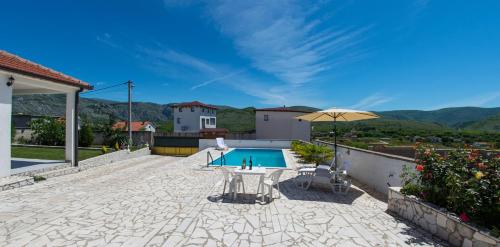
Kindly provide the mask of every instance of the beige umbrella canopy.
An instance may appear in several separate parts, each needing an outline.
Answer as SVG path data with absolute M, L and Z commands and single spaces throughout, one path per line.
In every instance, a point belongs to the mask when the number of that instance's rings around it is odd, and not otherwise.
M 379 116 L 370 112 L 348 109 L 332 108 L 325 110 L 319 111 L 296 117 L 298 119 L 307 120 L 305 121 L 317 122 L 322 121 L 322 122 L 351 121 L 366 120 L 368 119 L 379 118 Z
M 334 134 L 335 166 L 336 170 L 336 160 L 337 140 L 336 121 L 351 121 L 366 120 L 370 119 L 379 118 L 379 116 L 373 113 L 369 112 L 350 109 L 331 108 L 329 109 L 315 112 L 300 116 L 296 117 L 296 119 L 301 119 L 306 121 L 315 122 L 333 122 L 334 126 Z

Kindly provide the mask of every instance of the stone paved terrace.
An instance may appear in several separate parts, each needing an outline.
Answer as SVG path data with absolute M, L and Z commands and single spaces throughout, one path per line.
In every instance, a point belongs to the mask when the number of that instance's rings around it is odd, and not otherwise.
M 222 175 L 215 169 L 200 169 L 199 165 L 205 163 L 205 152 L 187 158 L 148 156 L 133 159 L 73 174 L 50 179 L 31 186 L 0 192 L 0 246 L 65 246 L 69 245 L 90 246 L 288 246 L 427 246 L 440 244 L 426 233 L 386 213 L 387 204 L 356 187 L 347 196 L 335 195 L 330 192 L 318 190 L 304 191 L 296 189 L 291 180 L 297 173 L 292 170 L 285 171 L 281 179 L 282 196 L 265 205 L 251 195 L 243 196 L 236 201 L 221 198 L 222 185 Z M 247 192 L 256 192 L 257 178 L 245 178 Z

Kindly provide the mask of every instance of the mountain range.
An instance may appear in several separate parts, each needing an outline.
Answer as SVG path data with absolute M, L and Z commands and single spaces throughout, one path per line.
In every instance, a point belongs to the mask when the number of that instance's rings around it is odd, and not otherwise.
M 433 129 L 439 128 L 446 129 L 462 129 L 495 132 L 500 132 L 500 107 L 491 108 L 469 107 L 457 107 L 430 111 L 414 110 L 405 110 L 385 111 L 375 112 L 383 118 L 371 122 L 376 125 L 389 124 L 403 126 L 412 126 L 412 128 Z M 65 95 L 27 95 L 25 96 L 14 96 L 13 103 L 13 114 L 47 115 L 52 116 L 63 116 L 65 112 Z M 100 99 L 82 97 L 80 103 L 80 113 L 82 118 L 95 122 L 108 121 L 110 115 L 117 119 L 127 119 L 127 103 Z M 238 108 L 227 106 L 217 106 L 219 109 L 217 113 L 218 127 L 227 128 L 231 131 L 252 131 L 255 127 L 254 107 Z M 132 107 L 133 121 L 150 121 L 158 124 L 172 119 L 172 103 L 162 104 L 143 102 L 133 102 Z M 314 111 L 319 109 L 305 106 L 294 106 L 290 108 Z

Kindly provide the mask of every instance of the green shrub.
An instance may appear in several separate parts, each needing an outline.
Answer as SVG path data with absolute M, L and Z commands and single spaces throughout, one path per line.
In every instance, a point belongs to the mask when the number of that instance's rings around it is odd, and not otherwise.
M 494 230 L 500 228 L 500 156 L 490 156 L 483 154 L 476 150 L 466 149 L 458 149 L 451 152 L 446 158 L 439 156 L 431 146 L 423 145 L 418 145 L 416 151 L 416 163 L 415 170 L 404 171 L 402 175 L 403 181 L 403 186 L 402 193 L 409 195 L 415 195 L 423 199 L 439 206 L 444 207 L 460 216 L 463 221 L 467 221 L 471 220 L 478 224 L 482 225 Z M 416 171 L 417 175 L 410 175 Z
M 87 147 L 91 146 L 92 143 L 94 139 L 94 136 L 92 128 L 89 123 L 85 123 L 81 128 L 81 129 L 79 132 L 79 146 Z
M 34 176 L 33 178 L 35 182 L 38 182 L 46 180 L 46 178 L 42 176 Z
M 293 140 L 291 143 L 291 150 L 295 152 L 298 151 L 299 148 L 302 144 L 302 142 L 297 140 Z
M 33 132 L 33 139 L 36 144 L 47 145 L 60 146 L 64 145 L 65 139 L 65 126 L 64 121 L 57 119 L 49 117 L 44 117 L 32 121 L 30 125 Z
M 106 146 L 102 146 L 101 149 L 102 154 L 104 154 L 108 153 L 108 148 Z
M 12 121 L 11 128 L 11 142 L 14 142 L 16 133 L 15 125 Z
M 321 146 L 303 142 L 297 141 L 293 141 L 291 145 L 293 151 L 299 155 L 300 155 L 303 162 L 311 163 L 315 163 L 317 165 L 324 163 L 333 158 L 333 151 L 329 147 L 325 146 Z

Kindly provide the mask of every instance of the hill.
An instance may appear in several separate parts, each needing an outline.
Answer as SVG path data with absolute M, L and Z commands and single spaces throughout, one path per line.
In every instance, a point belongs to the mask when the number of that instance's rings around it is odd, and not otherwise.
M 386 111 L 382 112 L 378 112 L 383 118 L 398 120 L 410 120 L 426 122 L 436 123 L 455 128 L 462 128 L 474 122 L 486 120 L 486 119 L 495 115 L 500 114 L 500 107 L 494 108 L 466 107 L 458 107 L 454 108 L 448 108 L 430 111 L 408 110 Z
M 468 123 L 463 126 L 465 129 L 472 130 L 487 131 L 500 132 L 500 114 L 496 115 L 476 122 Z
M 457 107 L 459 108 L 449 108 L 432 111 L 406 110 L 376 112 L 383 118 L 375 120 L 350 123 L 346 126 L 353 126 L 357 129 L 377 129 L 388 133 L 398 130 L 402 131 L 409 130 L 420 132 L 437 131 L 446 131 L 460 129 L 500 132 L 500 108 Z M 65 95 L 28 95 L 26 96 L 15 96 L 13 100 L 13 113 L 20 113 L 38 115 L 63 116 L 65 111 Z M 80 117 L 96 122 L 107 122 L 110 117 L 123 120 L 127 118 L 127 103 L 100 99 L 81 98 Z M 254 107 L 240 109 L 229 106 L 217 106 L 218 127 L 227 128 L 233 132 L 240 132 L 253 131 L 255 127 Z M 160 104 L 144 102 L 134 102 L 133 107 L 133 121 L 149 120 L 155 123 L 159 123 L 172 120 L 172 113 L 171 104 Z M 321 123 L 313 125 L 316 131 L 327 130 L 330 125 Z M 317 111 L 317 108 L 305 106 L 292 106 L 291 108 L 298 110 Z

